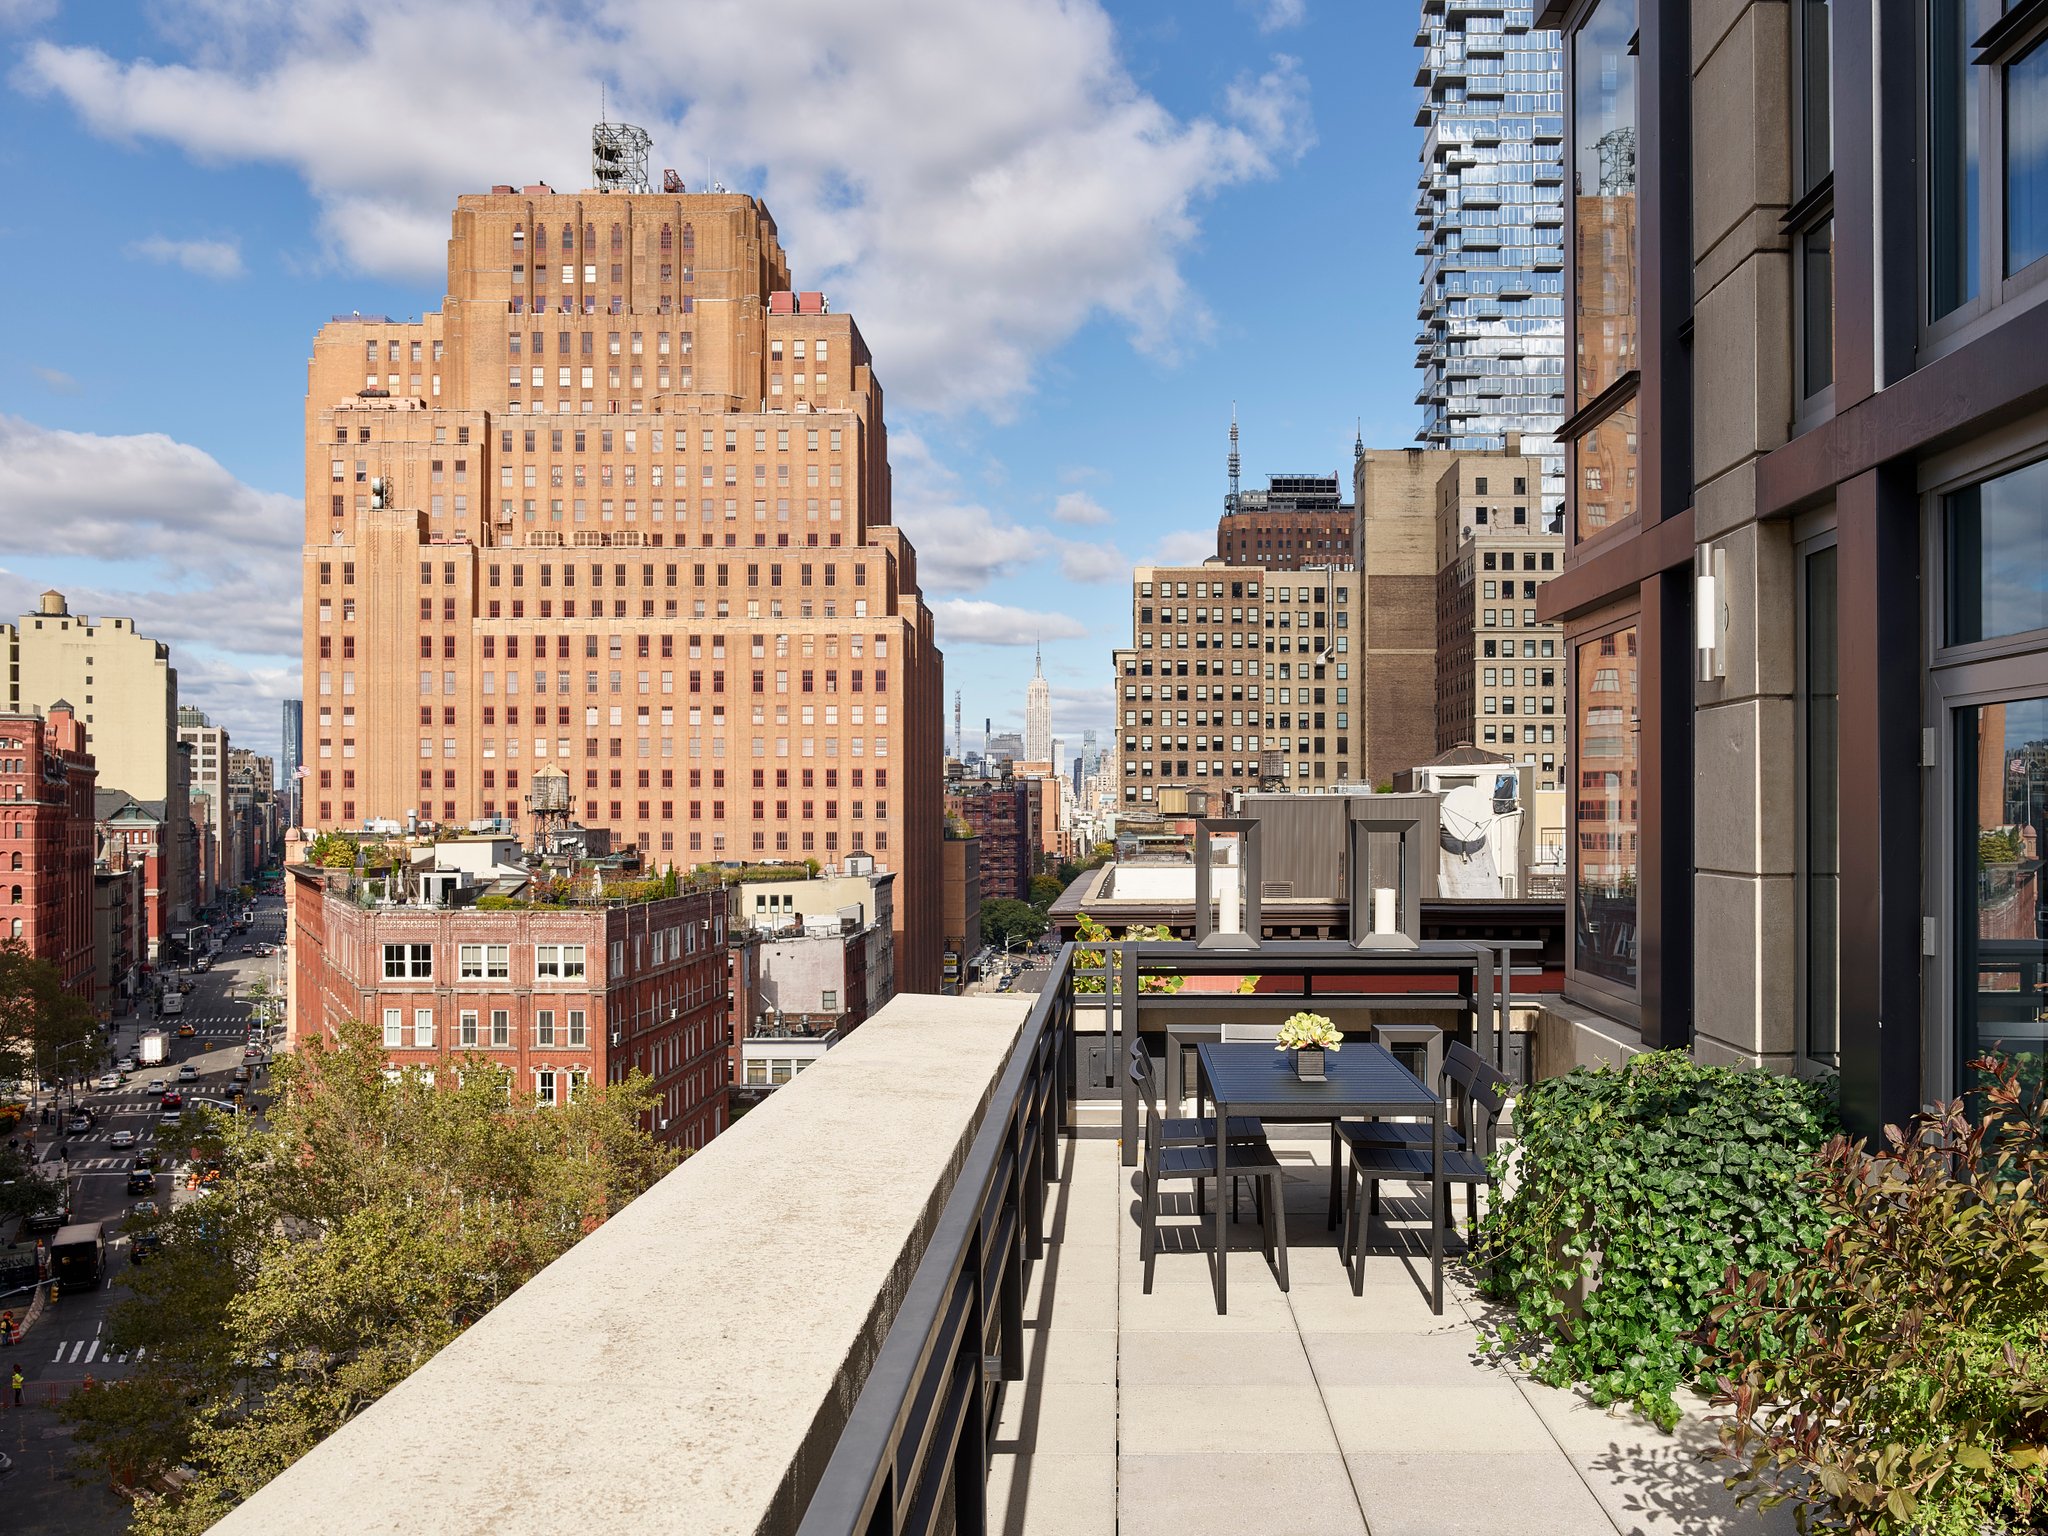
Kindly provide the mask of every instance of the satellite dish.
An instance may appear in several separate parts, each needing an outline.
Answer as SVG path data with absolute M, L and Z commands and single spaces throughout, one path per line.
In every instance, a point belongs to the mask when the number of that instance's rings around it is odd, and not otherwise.
M 1455 854 L 1472 854 L 1487 843 L 1487 830 L 1493 821 L 1493 798 L 1477 784 L 1459 784 L 1443 798 L 1442 823 L 1444 827 L 1444 848 Z

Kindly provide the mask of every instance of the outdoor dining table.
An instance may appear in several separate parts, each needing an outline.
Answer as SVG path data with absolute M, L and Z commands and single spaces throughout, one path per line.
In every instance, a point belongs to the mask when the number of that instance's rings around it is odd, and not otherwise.
M 1222 1132 L 1234 1116 L 1253 1116 L 1279 1121 L 1330 1121 L 1381 1116 L 1427 1116 L 1432 1123 L 1431 1255 L 1433 1312 L 1441 1316 L 1446 1191 L 1444 1165 L 1445 1106 L 1443 1100 L 1377 1042 L 1348 1039 L 1341 1050 L 1324 1054 L 1325 1082 L 1307 1082 L 1297 1076 L 1293 1054 L 1263 1042 L 1203 1042 L 1197 1047 L 1198 1069 L 1207 1098 L 1213 1103 L 1217 1138 L 1213 1144 L 1217 1174 L 1212 1262 L 1217 1311 L 1227 1313 L 1228 1201 L 1222 1197 L 1228 1186 L 1228 1137 Z

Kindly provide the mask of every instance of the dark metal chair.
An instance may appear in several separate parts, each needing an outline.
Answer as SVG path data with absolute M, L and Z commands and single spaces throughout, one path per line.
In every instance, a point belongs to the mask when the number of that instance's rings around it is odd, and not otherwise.
M 1454 1146 L 1451 1126 L 1447 1124 L 1442 1173 L 1446 1182 L 1445 1210 L 1431 1214 L 1450 1228 L 1449 1185 L 1465 1185 L 1468 1233 L 1477 1220 L 1477 1188 L 1492 1181 L 1490 1163 L 1496 1148 L 1499 1123 L 1514 1090 L 1509 1079 L 1463 1043 L 1450 1044 L 1439 1077 L 1439 1089 L 1451 1100 L 1452 1118 L 1462 1131 Z M 1372 1217 L 1377 1214 L 1379 1183 L 1393 1179 L 1429 1185 L 1437 1175 L 1430 1148 L 1430 1126 L 1399 1122 L 1343 1122 L 1337 1129 L 1352 1153 L 1345 1188 L 1345 1219 L 1342 1247 L 1356 1292 L 1362 1289 L 1365 1251 Z M 1420 1131 L 1419 1145 L 1380 1139 L 1390 1130 L 1404 1135 Z
M 1143 1147 L 1144 1182 L 1141 1254 L 1144 1266 L 1143 1291 L 1150 1294 L 1158 1245 L 1158 1226 L 1164 1183 L 1172 1180 L 1195 1182 L 1199 1212 L 1202 1208 L 1202 1191 L 1216 1178 L 1215 1119 L 1170 1119 L 1165 1116 L 1150 1056 L 1140 1041 L 1132 1044 L 1127 1072 L 1144 1100 Z M 1288 1290 L 1284 1204 L 1284 1172 L 1267 1143 L 1257 1117 L 1231 1117 L 1228 1123 L 1233 1204 L 1240 1180 L 1253 1181 L 1255 1210 L 1261 1222 L 1263 1247 L 1276 1270 L 1281 1291 Z

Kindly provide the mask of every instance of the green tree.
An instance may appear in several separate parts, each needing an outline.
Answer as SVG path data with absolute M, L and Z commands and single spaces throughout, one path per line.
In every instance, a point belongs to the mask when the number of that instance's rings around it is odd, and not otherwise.
M 30 1078 L 53 1083 L 83 1077 L 102 1061 L 98 1023 L 90 1003 L 65 988 L 61 974 L 52 963 L 32 956 L 18 940 L 0 941 L 0 1081 L 12 1082 Z
M 983 902 L 980 911 L 982 936 L 985 942 L 1000 946 L 1010 942 L 1024 943 L 1036 938 L 1046 930 L 1048 922 L 1044 913 L 1027 902 L 1000 898 Z
M 222 1174 L 205 1195 L 161 1220 L 162 1250 L 128 1276 L 129 1293 L 110 1316 L 109 1339 L 147 1351 L 138 1375 L 71 1398 L 65 1409 L 84 1454 L 139 1495 L 132 1529 L 147 1536 L 202 1532 L 328 1434 L 383 1395 L 483 1314 L 676 1164 L 640 1126 L 655 1097 L 644 1075 L 617 1085 L 580 1084 L 570 1103 L 548 1107 L 511 1093 L 502 1068 L 473 1056 L 437 1085 L 415 1069 L 388 1079 L 378 1032 L 352 1021 L 334 1043 L 279 1060 L 268 1124 L 200 1112 L 177 1138 L 199 1164 L 217 1162 Z M 153 1492 L 174 1465 L 194 1474 L 173 1494 Z
M 63 1188 L 58 1181 L 44 1177 L 23 1151 L 0 1145 L 0 1224 L 10 1218 L 26 1216 L 55 1207 Z
M 1065 890 L 1067 882 L 1054 875 L 1039 875 L 1033 877 L 1029 884 L 1029 903 L 1042 912 L 1046 912 Z

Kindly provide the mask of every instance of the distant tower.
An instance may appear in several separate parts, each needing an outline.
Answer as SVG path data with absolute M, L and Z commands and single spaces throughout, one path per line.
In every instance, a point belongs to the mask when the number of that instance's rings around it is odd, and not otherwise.
M 599 192 L 647 193 L 651 190 L 648 175 L 648 158 L 652 138 L 643 128 L 629 124 L 612 124 L 602 120 L 593 126 L 591 139 L 593 178 Z
M 964 734 L 962 720 L 962 693 L 956 686 L 954 717 L 955 731 L 955 741 L 954 754 L 957 759 L 964 760 Z
M 1226 513 L 1233 513 L 1238 510 L 1240 473 L 1239 434 L 1235 405 L 1233 401 L 1231 425 L 1229 430 L 1228 477 L 1228 491 L 1226 499 Z
M 1052 745 L 1052 704 L 1050 687 L 1042 673 L 1042 652 L 1035 647 L 1035 676 L 1027 686 L 1025 713 L 1025 733 L 1024 756 L 1027 761 L 1038 763 L 1051 761 Z

